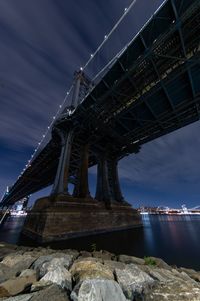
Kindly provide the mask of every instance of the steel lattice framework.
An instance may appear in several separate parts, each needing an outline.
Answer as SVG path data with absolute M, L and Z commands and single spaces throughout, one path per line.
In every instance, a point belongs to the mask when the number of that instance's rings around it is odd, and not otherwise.
M 156 138 L 199 120 L 200 96 L 200 0 L 168 0 L 161 8 L 149 21 L 133 40 L 99 82 L 94 86 L 71 116 L 62 115 L 55 123 L 62 128 L 67 128 L 69 123 L 73 124 L 75 135 L 72 151 L 70 170 L 70 179 L 72 183 L 76 181 L 75 173 L 80 159 L 77 151 L 82 144 L 87 141 L 90 145 L 89 166 L 96 165 L 96 152 L 100 152 L 106 148 L 119 159 L 129 154 L 138 152 L 141 145 Z M 60 154 L 60 143 L 53 130 L 51 141 L 44 148 L 20 178 L 16 182 L 7 196 L 3 199 L 3 204 L 12 204 L 23 197 L 39 190 L 53 183 Z

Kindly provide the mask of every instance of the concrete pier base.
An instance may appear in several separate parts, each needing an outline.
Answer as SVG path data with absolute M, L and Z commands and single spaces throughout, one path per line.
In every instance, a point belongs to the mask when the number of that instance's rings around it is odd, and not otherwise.
M 91 198 L 80 199 L 65 195 L 61 195 L 56 197 L 53 202 L 49 197 L 43 198 L 38 200 L 32 210 L 27 216 L 23 230 L 23 234 L 41 243 L 64 240 L 74 237 L 78 237 L 95 234 L 128 229 L 142 226 L 140 216 L 135 209 L 132 208 L 129 204 L 125 203 L 114 202 L 111 204 L 111 208 L 107 209 L 104 203 L 99 202 Z

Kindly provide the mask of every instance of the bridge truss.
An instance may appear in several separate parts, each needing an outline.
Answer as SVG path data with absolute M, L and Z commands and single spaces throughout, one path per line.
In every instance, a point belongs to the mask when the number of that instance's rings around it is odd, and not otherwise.
M 129 154 L 138 152 L 142 144 L 171 132 L 198 120 L 199 120 L 200 102 L 200 0 L 168 0 L 131 42 L 125 49 L 103 77 L 94 85 L 71 115 L 63 114 L 55 122 L 54 129 L 66 130 L 69 126 L 73 126 L 74 136 L 70 161 L 69 180 L 75 184 L 77 180 L 77 171 L 80 165 L 80 149 L 85 143 L 89 144 L 89 166 L 97 165 L 98 156 L 106 151 L 113 158 L 121 159 Z M 49 185 L 53 184 L 59 160 L 61 149 L 60 139 L 53 129 L 52 138 L 23 174 L 16 182 L 3 200 L 3 205 L 13 204 L 18 200 Z

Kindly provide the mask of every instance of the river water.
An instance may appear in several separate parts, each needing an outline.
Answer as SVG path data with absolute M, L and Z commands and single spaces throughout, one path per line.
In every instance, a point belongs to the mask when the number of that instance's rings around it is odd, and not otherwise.
M 72 239 L 65 242 L 51 244 L 52 247 L 61 249 L 64 248 L 74 248 L 80 250 L 86 249 L 90 251 L 95 248 L 98 250 L 103 249 L 119 254 L 126 254 L 140 257 L 147 256 L 151 256 L 160 257 L 170 264 L 193 268 L 200 271 L 200 215 L 171 216 L 169 215 L 145 215 L 143 218 L 143 223 L 144 227 L 136 229 L 104 234 L 76 239 Z M 27 245 L 32 243 L 21 237 L 20 233 L 25 219 L 24 217 L 9 217 L 5 223 L 0 228 L 0 241 L 11 243 Z

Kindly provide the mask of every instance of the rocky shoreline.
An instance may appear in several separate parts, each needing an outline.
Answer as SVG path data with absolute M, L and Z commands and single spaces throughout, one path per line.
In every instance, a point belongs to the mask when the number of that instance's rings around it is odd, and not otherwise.
M 125 255 L 117 255 L 104 251 L 95 251 L 91 252 L 72 250 L 55 250 L 48 248 L 37 247 L 37 248 L 12 245 L 4 243 L 0 243 L 0 300 L 15 301 L 105 301 L 181 301 L 185 300 L 192 301 L 200 301 L 200 272 L 190 269 L 173 267 L 164 262 L 162 259 L 150 257 L 144 259 Z

